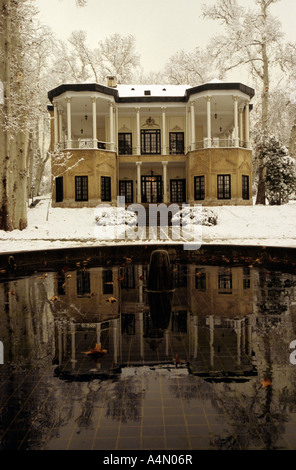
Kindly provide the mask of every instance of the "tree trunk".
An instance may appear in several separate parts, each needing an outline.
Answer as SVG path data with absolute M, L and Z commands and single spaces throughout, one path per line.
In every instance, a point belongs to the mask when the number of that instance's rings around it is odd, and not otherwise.
M 295 158 L 296 156 L 296 118 L 295 116 L 295 120 L 291 129 L 289 143 L 289 152 L 290 156 Z
M 22 83 L 21 46 L 19 36 L 19 21 L 15 13 L 19 7 L 17 2 L 13 0 L 0 0 L 1 29 L 0 40 L 0 79 L 3 84 L 4 92 L 4 103 L 0 107 L 0 176 L 2 183 L 0 191 L 0 229 L 7 231 L 18 229 L 22 230 L 27 226 L 26 187 L 26 170 L 24 133 L 23 130 L 18 128 L 18 123 L 14 128 L 13 123 L 20 120 L 21 109 L 16 119 L 13 110 L 13 100 L 17 93 L 20 99 Z

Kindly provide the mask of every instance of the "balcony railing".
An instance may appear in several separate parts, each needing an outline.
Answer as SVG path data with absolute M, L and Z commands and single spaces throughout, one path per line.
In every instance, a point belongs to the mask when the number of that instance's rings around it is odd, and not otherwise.
M 211 139 L 205 138 L 190 145 L 190 150 L 197 150 L 211 148 L 250 148 L 250 146 L 248 142 L 238 139 L 233 139 L 215 137 Z
M 59 143 L 58 146 L 61 150 L 80 149 L 91 149 L 110 150 L 114 150 L 114 144 L 110 142 L 100 141 L 95 140 L 91 139 L 80 139 L 76 140 L 73 140 Z

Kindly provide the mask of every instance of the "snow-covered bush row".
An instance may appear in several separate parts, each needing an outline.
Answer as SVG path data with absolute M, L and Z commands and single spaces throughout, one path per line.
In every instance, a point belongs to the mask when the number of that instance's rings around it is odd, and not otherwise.
M 96 225 L 106 226 L 123 225 L 135 226 L 138 221 L 138 216 L 136 212 L 115 207 L 101 205 L 95 209 L 95 219 Z M 217 225 L 218 217 L 217 213 L 213 209 L 198 207 L 199 208 L 189 207 L 184 207 L 172 216 L 172 225 L 180 225 L 185 226 L 192 223 L 197 225 L 200 224 L 206 226 L 210 226 Z

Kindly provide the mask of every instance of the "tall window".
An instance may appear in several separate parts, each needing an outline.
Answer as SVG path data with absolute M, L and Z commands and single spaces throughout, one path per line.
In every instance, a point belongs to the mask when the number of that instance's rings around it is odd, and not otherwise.
M 63 200 L 63 177 L 57 177 L 55 181 L 56 187 L 56 202 L 62 202 Z
M 231 176 L 229 175 L 218 175 L 217 178 L 217 195 L 218 199 L 231 199 Z
M 205 198 L 205 176 L 197 176 L 195 177 L 194 178 L 194 191 L 195 197 L 194 195 L 195 200 L 204 200 Z
M 87 271 L 77 271 L 77 275 L 76 273 L 77 279 L 77 295 L 80 296 L 90 294 L 90 273 Z
M 218 274 L 218 284 L 219 294 L 231 294 L 232 292 L 232 274 L 227 274 L 223 272 Z
M 118 136 L 118 142 L 119 154 L 122 155 L 132 155 L 132 133 L 119 133 Z
M 242 198 L 245 200 L 249 200 L 249 176 L 247 175 L 242 175 Z
M 75 179 L 75 200 L 78 201 L 88 201 L 88 176 L 76 176 Z
M 204 291 L 206 290 L 206 273 L 201 271 L 200 269 L 196 269 L 195 272 L 195 287 L 197 290 Z
M 119 183 L 119 195 L 121 196 L 125 196 L 125 203 L 132 203 L 133 201 L 133 181 L 131 180 L 120 180 Z
M 170 154 L 183 154 L 184 152 L 184 132 L 170 132 L 169 136 Z
M 141 153 L 144 154 L 160 154 L 161 152 L 161 147 L 160 130 L 158 129 L 153 129 L 151 130 L 141 130 Z
M 171 202 L 174 202 L 172 203 L 185 202 L 186 200 L 186 180 L 184 179 L 170 179 Z
M 111 201 L 111 177 L 103 176 L 101 176 L 101 200 L 104 201 Z
M 103 282 L 103 294 L 113 294 L 113 274 L 112 270 L 103 270 L 102 276 Z

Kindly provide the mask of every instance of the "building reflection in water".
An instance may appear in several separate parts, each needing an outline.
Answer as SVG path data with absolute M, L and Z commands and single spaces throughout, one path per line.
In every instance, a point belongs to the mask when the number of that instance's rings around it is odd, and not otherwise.
M 231 268 L 176 264 L 170 265 L 174 289 L 168 295 L 162 296 L 154 291 L 155 299 L 148 287 L 148 278 L 149 266 L 127 264 L 123 267 L 105 268 L 101 267 L 75 271 L 58 278 L 56 284 L 56 295 L 59 299 L 54 306 L 54 312 L 56 328 L 57 363 L 70 373 L 69 364 L 73 375 L 91 373 L 96 370 L 108 374 L 118 368 L 133 365 L 172 363 L 177 352 L 190 367 L 191 373 L 210 377 L 252 375 L 254 370 L 252 359 L 254 355 L 252 343 L 252 320 L 254 311 L 253 272 L 250 268 L 241 267 Z M 94 365 L 90 358 L 86 358 L 81 365 L 83 354 L 97 343 L 109 351 L 103 359 Z M 78 360 L 79 371 L 75 368 Z M 133 337 L 132 345 L 128 338 Z M 70 363 L 65 367 L 65 360 Z
M 17 437 L 21 445 L 32 434 L 46 440 L 48 431 L 55 429 L 57 443 L 60 418 L 56 404 L 64 403 L 65 383 L 57 378 L 75 382 L 68 405 L 64 428 L 73 426 L 73 412 L 75 403 L 85 397 L 75 425 L 80 430 L 100 416 L 103 408 L 105 414 L 100 427 L 115 421 L 137 423 L 141 417 L 141 410 L 150 399 L 158 404 L 160 391 L 171 408 L 182 400 L 183 411 L 194 404 L 199 407 L 205 404 L 215 416 L 218 430 L 215 437 L 215 448 L 246 448 L 259 441 L 266 448 L 272 448 L 284 431 L 284 422 L 295 422 L 296 404 L 295 396 L 296 382 L 295 366 L 289 363 L 289 343 L 295 338 L 296 292 L 295 276 L 279 272 L 242 266 L 228 267 L 172 263 L 171 270 L 174 290 L 168 302 L 159 305 L 165 316 L 159 319 L 155 313 L 157 302 L 149 303 L 149 266 L 126 262 L 124 266 L 91 267 L 80 265 L 77 270 L 62 269 L 57 273 L 33 276 L 0 284 L 0 300 L 3 310 L 0 319 L 1 339 L 6 347 L 2 377 L 2 403 L 9 401 L 9 406 L 3 407 L 1 417 L 5 434 L 2 445 L 14 447 L 15 434 L 10 434 L 10 423 L 15 423 L 16 415 L 26 423 L 26 435 Z M 27 374 L 26 367 L 32 368 L 34 377 L 24 388 L 15 386 L 14 376 L 20 385 Z M 99 344 L 108 353 L 93 356 L 86 353 Z M 26 391 L 33 397 L 29 405 L 22 408 Z M 272 387 L 262 387 L 260 383 L 266 377 L 272 381 Z M 52 359 L 55 366 L 56 377 L 52 377 Z

